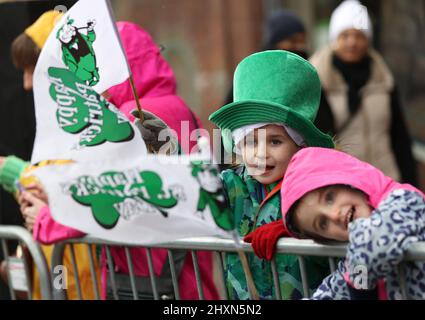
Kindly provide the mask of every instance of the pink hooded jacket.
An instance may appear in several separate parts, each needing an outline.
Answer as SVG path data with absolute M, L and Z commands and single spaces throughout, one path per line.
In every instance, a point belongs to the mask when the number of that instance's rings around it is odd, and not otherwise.
M 289 213 L 292 206 L 307 193 L 322 187 L 341 184 L 351 186 L 365 193 L 368 197 L 369 204 L 375 209 L 388 197 L 391 192 L 398 189 L 402 189 L 416 192 L 423 196 L 423 193 L 409 184 L 401 184 L 386 176 L 378 169 L 367 163 L 359 160 L 345 153 L 331 149 L 317 148 L 312 147 L 303 149 L 296 153 L 291 160 L 286 171 L 281 189 L 281 206 L 283 221 L 285 228 L 292 237 L 299 238 L 300 236 L 291 224 Z M 384 300 L 388 298 L 385 284 L 383 280 L 378 280 L 378 289 L 379 299 Z M 344 273 L 344 280 L 352 285 L 348 272 Z
M 309 192 L 322 187 L 339 184 L 349 185 L 364 192 L 369 198 L 369 203 L 373 208 L 377 208 L 390 192 L 397 189 L 404 189 L 418 192 L 422 194 L 419 190 L 408 184 L 401 184 L 384 175 L 381 171 L 369 164 L 359 160 L 345 153 L 331 149 L 323 148 L 312 147 L 302 149 L 294 155 L 289 164 L 286 171 L 281 189 L 281 207 L 283 220 L 286 228 L 292 237 L 299 237 L 288 223 L 288 212 L 293 204 Z
M 135 24 L 127 22 L 118 22 L 117 25 L 124 48 L 130 65 L 142 108 L 154 114 L 160 118 L 172 129 L 176 131 L 183 152 L 189 153 L 196 144 L 195 140 L 189 141 L 190 133 L 197 128 L 202 128 L 200 121 L 185 104 L 181 98 L 176 95 L 176 82 L 173 72 L 148 33 Z M 59 224 L 52 219 L 49 208 L 45 206 L 39 213 L 33 231 L 33 238 L 45 244 L 49 244 L 70 238 L 81 237 L 85 234 Z M 128 81 L 109 89 L 110 101 L 115 105 L 133 122 L 134 118 L 130 113 L 132 109 L 137 109 L 136 104 Z M 179 285 L 181 299 L 198 299 L 198 295 L 192 258 L 190 254 L 187 254 L 179 279 Z M 212 256 L 211 252 L 198 252 L 199 266 L 201 274 L 205 299 L 220 299 L 213 281 L 212 271 L 213 267 Z M 136 276 L 149 276 L 146 249 L 132 248 L 131 252 Z M 155 273 L 159 276 L 165 263 L 168 263 L 167 250 L 163 249 L 152 249 L 152 255 Z M 110 249 L 116 266 L 121 273 L 128 273 L 127 260 L 124 249 L 116 247 Z M 102 278 L 103 294 L 105 297 L 106 271 L 105 256 L 103 253 L 103 263 Z M 189 131 L 185 131 L 184 126 L 188 127 Z

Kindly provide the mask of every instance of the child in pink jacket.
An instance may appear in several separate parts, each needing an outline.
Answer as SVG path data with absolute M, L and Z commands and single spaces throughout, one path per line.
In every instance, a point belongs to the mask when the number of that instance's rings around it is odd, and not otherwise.
M 190 133 L 197 128 L 202 128 L 199 120 L 176 94 L 176 82 L 173 72 L 148 33 L 135 24 L 127 22 L 118 22 L 117 25 L 133 76 L 143 110 L 151 113 L 165 122 L 169 127 L 175 131 L 182 152 L 189 153 L 196 144 L 196 137 L 190 140 Z M 34 223 L 33 234 L 34 238 L 44 244 L 48 244 L 71 238 L 84 236 L 84 234 L 76 230 L 60 225 L 53 220 L 47 205 L 32 195 L 24 192 L 21 199 L 23 203 L 22 210 L 25 217 Z M 134 119 L 132 113 L 137 107 L 128 81 L 111 88 L 103 94 L 133 121 Z M 179 280 L 180 295 L 181 299 L 198 299 L 198 295 L 192 258 L 189 253 L 181 257 L 183 260 Z M 213 267 L 212 254 L 208 252 L 198 252 L 198 257 L 203 286 L 204 295 L 205 299 L 218 299 L 219 297 L 213 281 L 212 271 Z M 149 275 L 146 250 L 139 248 L 131 248 L 131 252 L 136 276 L 148 279 Z M 111 251 L 117 274 L 128 274 L 127 260 L 124 249 L 120 247 L 113 247 Z M 152 252 L 155 274 L 159 276 L 168 262 L 166 249 L 153 249 Z M 106 296 L 107 271 L 104 252 L 103 255 L 103 270 L 102 274 L 103 296 Z
M 339 263 L 338 269 L 325 279 L 313 295 L 313 299 L 402 299 L 397 267 L 410 244 L 425 240 L 425 200 L 422 192 L 410 185 L 397 183 L 372 166 L 344 153 L 330 149 L 314 148 L 305 148 L 297 153 L 292 159 L 284 177 L 281 191 L 283 220 L 267 225 L 248 236 L 247 240 L 251 242 L 256 253 L 261 257 L 270 259 L 273 255 L 278 238 L 284 236 L 315 239 L 320 241 L 329 240 L 349 242 L 345 261 Z M 425 299 L 425 262 L 408 262 L 405 267 L 407 293 L 411 299 Z

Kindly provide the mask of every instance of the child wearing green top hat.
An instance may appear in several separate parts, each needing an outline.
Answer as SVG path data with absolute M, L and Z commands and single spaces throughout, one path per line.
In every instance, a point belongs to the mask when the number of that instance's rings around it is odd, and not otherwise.
M 312 146 L 333 148 L 334 144 L 331 138 L 315 127 L 313 123 L 318 110 L 321 92 L 320 81 L 314 67 L 307 61 L 295 54 L 280 50 L 272 50 L 250 55 L 239 64 L 234 75 L 234 102 L 224 106 L 210 116 L 210 120 L 221 129 L 224 148 L 229 152 L 234 152 L 241 160 L 240 166 L 222 172 L 223 185 L 235 220 L 238 234 L 243 237 L 262 225 L 281 219 L 280 202 L 280 185 L 290 159 L 303 146 Z M 275 299 L 280 296 L 284 299 L 298 299 L 303 297 L 303 289 L 300 272 L 298 258 L 291 255 L 281 255 L 276 258 L 280 287 L 279 296 L 275 291 L 270 263 L 249 253 L 248 261 L 254 282 L 260 299 Z M 230 299 L 250 299 L 249 292 L 242 265 L 237 254 L 227 254 L 226 280 Z M 306 262 L 309 290 L 313 291 L 329 272 L 327 260 L 306 257 Z

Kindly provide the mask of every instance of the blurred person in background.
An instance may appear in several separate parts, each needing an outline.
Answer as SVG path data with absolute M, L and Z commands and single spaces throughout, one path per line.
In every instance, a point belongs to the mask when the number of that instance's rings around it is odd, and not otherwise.
M 280 9 L 273 12 L 267 20 L 264 27 L 264 37 L 262 46 L 258 52 L 269 50 L 285 50 L 300 55 L 303 59 L 308 59 L 306 48 L 306 31 L 303 22 L 292 12 L 284 9 Z M 225 104 L 233 102 L 233 84 L 225 98 Z
M 405 122 L 395 82 L 391 72 L 380 54 L 371 47 L 371 42 L 373 35 L 371 21 L 366 7 L 356 0 L 346 0 L 337 7 L 332 14 L 330 22 L 330 43 L 315 53 L 310 60 L 318 71 L 326 98 L 329 103 L 331 112 L 328 118 L 318 117 L 318 128 L 325 124 L 328 128 L 327 132 L 336 136 L 337 147 L 363 161 L 368 162 L 381 170 L 386 175 L 397 181 L 417 185 L 416 164 L 413 157 L 411 147 L 411 140 Z
M 270 50 L 284 50 L 292 52 L 306 59 L 307 59 L 307 47 L 306 40 L 307 34 L 303 23 L 300 18 L 290 11 L 282 9 L 280 9 L 273 12 L 266 21 L 264 29 L 264 37 L 261 51 Z

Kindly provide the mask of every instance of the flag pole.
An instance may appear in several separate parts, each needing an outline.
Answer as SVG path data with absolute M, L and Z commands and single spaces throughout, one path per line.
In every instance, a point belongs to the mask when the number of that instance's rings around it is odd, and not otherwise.
M 130 70 L 130 75 L 129 79 L 133 95 L 135 99 L 137 108 L 139 113 L 139 117 L 142 124 L 144 120 L 144 118 L 141 106 L 139 99 L 139 97 L 136 89 L 135 86 L 133 78 L 131 71 Z
M 252 300 L 259 300 L 259 295 L 254 282 L 251 270 L 249 266 L 247 257 L 241 246 L 240 239 L 239 241 L 239 236 L 236 231 L 237 230 L 233 230 L 231 233 L 237 249 L 237 252 L 239 256 L 242 266 L 247 284 L 249 294 Z
M 245 252 L 242 250 L 238 250 L 239 257 L 241 261 L 245 276 L 247 283 L 249 293 L 252 300 L 259 300 L 259 295 L 255 285 L 251 271 L 249 267 L 248 261 Z
M 110 1 L 106 0 L 107 8 L 108 8 L 108 12 L 112 21 L 113 21 L 113 28 L 115 32 L 122 51 L 125 58 L 129 74 L 129 79 L 132 92 L 135 99 L 137 108 L 139 113 L 139 117 L 142 124 L 144 120 L 144 118 L 138 95 L 135 86 L 133 77 L 124 48 L 122 44 L 121 38 L 116 25 L 115 19 L 111 5 Z

